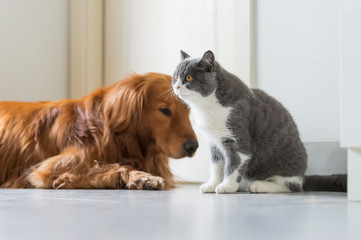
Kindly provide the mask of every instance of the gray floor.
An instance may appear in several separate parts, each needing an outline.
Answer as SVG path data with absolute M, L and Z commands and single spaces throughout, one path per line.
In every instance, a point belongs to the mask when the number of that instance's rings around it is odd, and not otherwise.
M 217 239 L 221 240 L 230 239 L 329 239 L 361 239 L 361 203 L 347 201 L 345 193 L 260 194 L 241 193 L 224 195 L 206 194 L 200 194 L 196 185 L 184 185 L 173 190 L 167 191 L 94 190 L 44 190 L 24 189 L 18 190 L 0 189 L 0 240 L 17 239 L 147 239 L 180 239 L 184 240 L 195 239 Z

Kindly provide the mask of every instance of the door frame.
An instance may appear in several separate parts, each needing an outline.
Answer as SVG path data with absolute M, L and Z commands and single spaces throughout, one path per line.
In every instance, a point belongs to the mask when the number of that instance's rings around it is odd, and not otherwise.
M 69 92 L 70 98 L 78 98 L 90 93 L 92 91 L 99 87 L 103 86 L 103 43 L 104 35 L 103 31 L 104 19 L 104 0 L 77 0 L 75 1 L 70 1 L 70 51 L 69 68 L 70 74 Z

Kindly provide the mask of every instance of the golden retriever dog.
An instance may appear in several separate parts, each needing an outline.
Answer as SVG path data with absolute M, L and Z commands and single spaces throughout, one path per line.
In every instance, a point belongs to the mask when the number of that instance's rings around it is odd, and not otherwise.
M 92 93 L 80 99 L 30 103 L 24 102 L 0 102 L 0 188 L 50 188 L 79 189 L 100 188 L 153 189 L 157 190 L 174 186 L 173 176 L 169 167 L 169 158 L 180 158 L 193 155 L 198 146 L 197 139 L 189 119 L 189 111 L 185 105 L 171 93 L 171 76 L 155 73 L 150 73 L 145 75 L 133 75 L 111 86 L 99 89 Z

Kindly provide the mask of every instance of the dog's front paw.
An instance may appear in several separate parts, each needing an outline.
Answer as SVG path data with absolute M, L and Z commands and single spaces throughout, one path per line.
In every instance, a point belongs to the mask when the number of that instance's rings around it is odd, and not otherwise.
M 220 194 L 227 193 L 232 193 L 237 192 L 237 191 L 239 188 L 239 183 L 235 182 L 236 183 L 227 183 L 223 182 L 217 186 L 215 190 L 216 192 L 216 193 Z
M 217 186 L 217 184 L 213 183 L 205 182 L 207 183 L 202 184 L 200 187 L 201 194 L 202 193 L 215 193 L 215 190 Z
M 75 175 L 67 173 L 63 173 L 65 174 L 60 175 L 57 179 L 53 181 L 53 188 L 56 189 L 69 189 L 74 188 L 72 184 L 76 177 Z
M 131 187 L 132 189 L 145 190 L 160 190 L 164 189 L 165 185 L 164 179 L 160 177 L 152 176 L 147 176 L 145 177 L 140 178 L 142 179 L 137 180 L 134 182 L 135 186 Z

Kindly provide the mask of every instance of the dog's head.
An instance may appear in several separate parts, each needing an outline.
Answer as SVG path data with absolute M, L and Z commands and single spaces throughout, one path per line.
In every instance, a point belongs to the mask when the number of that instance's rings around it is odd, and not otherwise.
M 159 149 L 167 155 L 173 158 L 181 158 L 187 156 L 193 156 L 198 147 L 198 144 L 196 136 L 192 128 L 189 118 L 189 110 L 185 104 L 176 96 L 174 94 L 171 88 L 171 77 L 167 75 L 151 73 L 145 76 L 147 82 L 152 83 L 148 90 L 147 99 L 147 108 L 145 117 L 146 117 L 145 123 L 148 127 Z
M 118 95 L 122 98 L 112 102 L 113 108 L 121 109 L 121 114 L 117 116 L 110 116 L 110 125 L 114 125 L 119 131 L 126 128 L 135 127 L 134 130 L 145 144 L 154 144 L 159 151 L 172 158 L 180 158 L 188 156 L 193 156 L 198 147 L 197 139 L 189 119 L 189 110 L 185 104 L 176 96 L 172 93 L 171 76 L 157 73 L 149 73 L 144 75 L 134 75 L 124 80 L 118 88 Z

